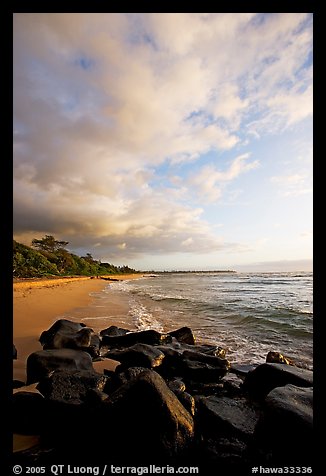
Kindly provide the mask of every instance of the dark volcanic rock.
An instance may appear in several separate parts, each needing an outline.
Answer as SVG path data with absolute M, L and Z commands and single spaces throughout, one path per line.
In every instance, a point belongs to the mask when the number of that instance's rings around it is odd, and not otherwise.
M 252 371 L 256 369 L 258 365 L 256 364 L 233 364 L 232 362 L 230 369 L 230 373 L 232 373 L 242 378 L 246 377 L 247 374 Z
M 165 356 L 163 352 L 152 346 L 145 344 L 136 344 L 124 350 L 120 350 L 110 351 L 105 355 L 105 357 L 116 360 L 122 363 L 124 367 L 133 367 L 137 366 L 150 368 L 160 366 Z
M 194 345 L 195 343 L 195 338 L 192 331 L 189 327 L 183 327 L 168 333 L 171 336 L 176 338 L 178 342 L 185 343 L 190 345 Z
M 112 387 L 112 383 L 115 387 L 114 390 L 115 390 L 123 385 L 127 384 L 134 380 L 142 373 L 148 369 L 144 367 L 132 367 L 126 368 L 122 365 L 121 365 L 116 368 L 116 370 L 115 375 L 111 382 L 110 381 Z M 111 391 L 107 393 L 112 393 L 112 391 Z
M 24 391 L 20 391 L 13 394 L 12 399 L 12 410 L 11 415 L 13 426 L 13 432 L 23 434 L 40 434 L 44 424 L 44 398 L 38 393 Z
M 154 330 L 145 330 L 147 331 L 133 332 L 124 335 L 114 336 L 104 335 L 102 338 L 102 345 L 112 347 L 110 348 L 128 347 L 132 346 L 138 343 L 142 343 L 150 345 L 157 345 L 164 344 L 172 342 L 172 337 L 168 334 L 162 334 Z
M 41 380 L 36 388 L 47 398 L 53 400 L 64 401 L 72 403 L 78 403 L 85 401 L 88 391 L 92 389 L 102 391 L 107 383 L 108 377 L 90 370 L 61 370 L 63 369 L 55 371 L 49 376 Z
M 214 365 L 203 362 L 200 362 L 192 360 L 184 359 L 182 363 L 183 369 L 183 374 L 185 381 L 190 380 L 204 382 L 217 382 L 223 378 L 226 374 L 228 370 L 229 366 L 229 362 L 220 360 L 218 365 L 216 364 Z
M 247 441 L 251 439 L 254 433 L 255 428 L 260 416 L 260 412 L 245 399 L 232 399 L 228 397 L 218 396 L 210 396 L 208 397 L 196 397 L 197 410 L 198 418 L 201 430 L 204 434 L 216 434 L 220 436 L 232 436 Z
M 288 384 L 292 384 L 301 387 L 308 387 L 313 386 L 313 372 L 305 369 L 298 368 L 294 366 L 287 365 L 276 363 L 266 363 L 260 365 L 246 375 L 244 382 L 244 388 L 254 396 L 259 398 L 264 397 L 274 388 L 284 386 Z
M 59 369 L 74 370 L 94 370 L 92 364 L 91 356 L 87 353 L 79 350 L 67 349 L 53 349 L 51 350 L 43 350 L 30 354 L 27 360 L 27 386 L 31 383 L 37 382 L 48 375 L 51 371 Z
M 79 331 L 83 328 L 87 326 L 84 325 L 86 324 L 73 322 L 66 319 L 59 319 L 47 330 L 42 332 L 41 336 L 40 336 L 39 340 L 42 346 L 52 346 L 54 338 L 58 332 L 69 333 L 67 334 L 75 333 Z
M 289 384 L 282 387 L 273 389 L 267 396 L 265 400 L 264 413 L 257 426 L 256 430 L 257 440 L 266 447 L 271 449 L 275 458 L 281 461 L 285 464 L 298 462 L 311 464 L 311 460 L 313 451 L 313 387 L 302 388 Z
M 13 360 L 16 360 L 17 358 L 17 350 L 14 344 L 13 345 Z
M 283 356 L 281 353 L 273 351 L 269 351 L 266 357 L 266 362 L 269 363 L 279 363 L 289 365 L 294 365 L 293 361 L 287 357 Z
M 189 413 L 193 416 L 195 415 L 195 400 L 193 396 L 188 393 L 184 391 L 178 391 L 174 393 L 176 394 L 176 395 L 179 400 Z
M 186 390 L 186 386 L 184 382 L 180 379 L 174 379 L 167 382 L 166 382 L 169 388 L 175 393 L 181 393 L 185 391 Z
M 106 402 L 108 413 L 107 425 L 114 437 L 114 445 L 126 454 L 142 457 L 148 461 L 148 456 L 159 459 L 180 455 L 192 444 L 194 433 L 194 425 L 193 418 L 180 402 L 173 392 L 168 387 L 163 379 L 154 370 L 146 370 L 133 381 L 117 390 Z M 124 424 L 120 425 L 122 420 Z
M 83 350 L 89 353 L 94 359 L 100 356 L 100 337 L 94 333 L 93 329 L 87 327 L 82 323 L 77 323 L 64 319 L 60 319 L 53 324 L 49 330 L 43 332 L 39 339 L 45 350 L 50 349 L 56 349 L 67 348 Z
M 100 336 L 120 336 L 125 335 L 130 332 L 131 332 L 130 330 L 118 327 L 114 325 L 100 331 Z
M 201 352 L 185 350 L 183 353 L 183 358 L 186 359 L 201 362 L 207 363 L 214 366 L 226 368 L 230 369 L 230 365 L 228 362 L 225 358 L 221 358 L 216 356 L 212 356 Z

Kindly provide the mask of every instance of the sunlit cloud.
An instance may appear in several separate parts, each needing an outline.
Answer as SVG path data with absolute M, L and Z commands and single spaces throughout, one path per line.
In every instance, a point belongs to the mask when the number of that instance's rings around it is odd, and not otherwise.
M 312 16 L 304 13 L 274 14 L 239 13 L 235 14 L 152 14 L 14 13 L 14 230 L 16 238 L 28 241 L 45 233 L 69 240 L 74 248 L 95 248 L 97 256 L 137 257 L 146 254 L 189 252 L 207 253 L 211 251 L 243 249 L 240 240 L 222 240 L 214 223 L 205 218 L 205 205 L 219 204 L 222 199 L 234 201 L 246 191 L 239 182 L 245 175 L 254 177 L 256 169 L 262 170 L 264 158 L 255 152 L 251 142 L 292 128 L 312 115 Z M 290 170 L 267 178 L 286 195 L 306 194 L 311 188 L 301 171 Z

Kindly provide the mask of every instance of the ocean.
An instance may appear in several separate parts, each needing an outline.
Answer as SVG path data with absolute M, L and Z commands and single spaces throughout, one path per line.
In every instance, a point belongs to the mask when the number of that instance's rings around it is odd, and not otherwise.
M 191 327 L 197 341 L 215 344 L 226 349 L 229 362 L 245 364 L 257 364 L 265 362 L 267 353 L 272 350 L 291 358 L 297 365 L 304 368 L 313 369 L 313 273 L 232 273 L 228 272 L 204 273 L 168 273 L 145 277 L 135 280 L 110 282 L 102 292 L 92 293 L 94 299 L 91 305 L 86 308 L 80 308 L 64 317 L 83 322 L 96 330 L 102 329 L 117 323 L 132 330 L 155 329 L 162 332 L 167 332 L 185 326 Z M 120 304 L 112 312 L 112 301 Z

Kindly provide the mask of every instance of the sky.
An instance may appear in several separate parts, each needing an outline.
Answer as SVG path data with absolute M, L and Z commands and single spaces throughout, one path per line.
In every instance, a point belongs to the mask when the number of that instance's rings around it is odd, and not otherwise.
M 312 57 L 313 15 L 308 13 L 120 13 L 15 13 L 13 17 L 13 101 L 14 239 L 26 244 L 47 234 L 69 242 L 68 249 L 80 255 L 90 252 L 95 259 L 142 270 L 203 270 L 207 269 L 310 270 L 312 266 L 312 182 L 313 126 Z

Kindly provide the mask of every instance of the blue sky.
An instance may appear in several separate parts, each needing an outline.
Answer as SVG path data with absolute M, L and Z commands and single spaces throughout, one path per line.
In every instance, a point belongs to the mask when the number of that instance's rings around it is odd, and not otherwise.
M 29 14 L 14 14 L 14 155 L 14 238 L 27 244 L 47 234 L 69 241 L 68 249 L 81 254 L 91 252 L 95 258 L 117 264 L 128 264 L 138 269 L 257 269 L 262 270 L 311 269 L 312 249 L 312 15 L 307 13 L 163 14 Z

